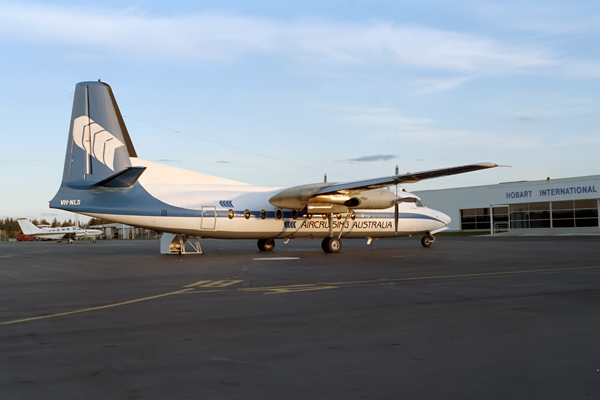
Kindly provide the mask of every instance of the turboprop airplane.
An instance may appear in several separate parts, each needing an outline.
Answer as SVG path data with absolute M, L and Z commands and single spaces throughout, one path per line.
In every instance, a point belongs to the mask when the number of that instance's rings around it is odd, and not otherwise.
M 271 251 L 275 245 L 275 239 L 322 238 L 322 249 L 328 253 L 338 253 L 342 247 L 342 238 L 364 238 L 369 239 L 423 234 L 422 245 L 427 248 L 435 241 L 434 234 L 446 229 L 451 219 L 443 213 L 426 207 L 418 197 L 404 190 L 398 191 L 398 185 L 433 178 L 498 167 L 490 162 L 414 173 L 398 174 L 380 178 L 338 183 L 314 183 L 290 188 L 257 186 L 147 161 L 138 157 L 109 84 L 98 81 L 77 83 L 75 91 L 68 142 L 61 186 L 49 207 L 154 230 L 162 233 L 161 252 L 184 254 L 187 241 L 198 253 L 202 253 L 199 238 L 257 239 L 260 251 Z M 396 185 L 396 194 L 387 188 Z
M 24 234 L 30 236 L 55 240 L 59 242 L 66 239 L 70 245 L 75 238 L 80 238 L 85 239 L 90 237 L 95 244 L 97 236 L 102 234 L 102 230 L 88 229 L 83 229 L 75 226 L 48 228 L 41 229 L 25 218 L 20 219 L 16 219 Z

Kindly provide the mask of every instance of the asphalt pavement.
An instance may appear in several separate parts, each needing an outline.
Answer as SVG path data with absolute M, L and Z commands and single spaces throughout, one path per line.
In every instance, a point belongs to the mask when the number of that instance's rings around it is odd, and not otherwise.
M 0 242 L 0 399 L 510 399 L 600 399 L 600 237 L 590 237 L 494 237 L 440 238 L 429 248 L 422 248 L 418 238 L 381 239 L 368 246 L 365 240 L 346 240 L 340 254 L 324 254 L 318 240 L 277 241 L 274 252 L 259 253 L 255 241 L 202 240 L 205 255 L 159 255 L 159 241 L 78 241 L 72 244 L 48 242 Z

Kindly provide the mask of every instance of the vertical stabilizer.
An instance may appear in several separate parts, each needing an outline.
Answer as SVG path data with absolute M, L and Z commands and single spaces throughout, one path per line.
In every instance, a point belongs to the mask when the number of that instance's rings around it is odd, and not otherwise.
M 31 222 L 28 220 L 23 218 L 21 219 L 17 219 L 17 221 L 24 235 L 34 235 L 38 233 L 43 231 L 40 229 Z
M 97 182 L 131 166 L 129 157 L 137 157 L 133 146 L 110 86 L 101 82 L 81 82 L 76 85 L 68 143 L 63 174 L 63 181 L 86 181 L 90 183 Z

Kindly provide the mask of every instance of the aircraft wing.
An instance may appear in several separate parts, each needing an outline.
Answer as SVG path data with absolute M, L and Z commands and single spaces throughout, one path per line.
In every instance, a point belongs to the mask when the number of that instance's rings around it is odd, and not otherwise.
M 414 183 L 421 180 L 453 175 L 491 168 L 499 166 L 493 163 L 480 163 L 469 165 L 412 173 L 403 174 L 371 179 L 338 183 L 323 183 L 298 186 L 286 189 L 277 193 L 269 199 L 270 203 L 277 207 L 293 209 L 303 209 L 309 202 L 329 203 L 347 206 L 354 206 L 358 203 L 347 196 L 366 191 L 404 183 Z M 379 193 L 378 205 L 371 208 L 387 208 L 394 204 L 396 197 L 390 198 Z
M 365 180 L 340 183 L 336 183 L 320 189 L 313 195 L 322 195 L 339 193 L 343 193 L 349 191 L 358 191 L 375 189 L 405 183 L 415 183 L 421 180 L 453 175 L 491 168 L 498 167 L 498 164 L 488 163 L 474 164 L 456 167 L 446 168 L 400 175 L 394 175 L 386 177 Z

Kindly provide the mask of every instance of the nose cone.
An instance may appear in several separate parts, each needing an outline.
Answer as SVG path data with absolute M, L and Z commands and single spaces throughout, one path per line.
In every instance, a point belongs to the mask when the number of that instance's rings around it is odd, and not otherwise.
M 451 218 L 447 215 L 443 213 L 438 211 L 436 217 L 443 225 L 441 226 L 446 226 L 451 223 Z

